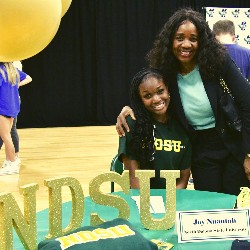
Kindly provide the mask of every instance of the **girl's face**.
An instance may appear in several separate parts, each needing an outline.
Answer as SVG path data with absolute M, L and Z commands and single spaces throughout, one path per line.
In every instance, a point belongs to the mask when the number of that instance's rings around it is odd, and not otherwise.
M 186 19 L 179 27 L 174 36 L 173 45 L 172 49 L 175 56 L 182 66 L 186 68 L 192 69 L 195 67 L 196 63 L 196 57 L 198 46 L 198 33 L 195 25 L 191 22 L 187 20 Z
M 152 115 L 154 119 L 160 122 L 166 122 L 167 117 L 166 113 L 169 105 L 170 99 L 169 93 L 168 89 L 163 82 L 163 80 L 160 80 L 154 77 L 149 77 L 149 78 L 139 85 L 139 94 L 143 103 L 145 107 Z

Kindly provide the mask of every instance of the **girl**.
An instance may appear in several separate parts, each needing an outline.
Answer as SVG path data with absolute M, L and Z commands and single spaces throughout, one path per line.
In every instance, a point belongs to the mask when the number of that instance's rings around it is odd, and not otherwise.
M 14 67 L 12 62 L 1 62 L 0 65 L 0 136 L 3 141 L 5 145 L 5 149 L 6 159 L 4 163 L 3 167 L 0 171 L 0 175 L 11 174 L 19 174 L 19 162 L 17 158 L 16 160 L 15 154 L 15 150 L 11 136 L 10 132 L 13 124 L 14 118 L 16 118 L 20 110 L 20 103 L 18 89 L 18 85 L 20 81 L 25 79 L 27 75 L 23 72 L 18 70 Z
M 131 188 L 139 188 L 139 182 L 135 175 L 135 169 L 154 169 L 156 178 L 151 179 L 151 188 L 165 188 L 165 180 L 160 178 L 160 170 L 180 170 L 180 177 L 176 183 L 176 188 L 186 188 L 190 173 L 191 150 L 189 141 L 186 134 L 173 118 L 168 111 L 170 100 L 169 92 L 162 75 L 159 71 L 152 69 L 144 69 L 136 74 L 131 83 L 130 94 L 131 106 L 135 112 L 136 121 L 132 120 L 130 116 L 127 117 L 127 121 L 131 129 L 131 133 L 126 133 L 126 137 L 120 137 L 118 157 L 124 163 L 124 168 L 130 171 L 130 180 Z

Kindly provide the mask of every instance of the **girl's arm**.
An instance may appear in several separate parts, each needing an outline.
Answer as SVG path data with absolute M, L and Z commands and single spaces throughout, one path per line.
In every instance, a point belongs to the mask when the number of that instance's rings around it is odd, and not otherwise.
M 32 79 L 28 74 L 25 79 L 19 82 L 18 87 L 25 85 L 31 82 L 32 80 Z
M 139 180 L 136 176 L 135 178 L 135 170 L 139 169 L 139 165 L 137 161 L 136 160 L 132 160 L 128 158 L 123 154 L 122 156 L 122 160 L 124 165 L 124 169 L 127 170 L 129 170 L 130 185 L 132 189 L 140 189 Z
M 179 177 L 176 181 L 176 188 L 179 189 L 186 189 L 190 175 L 190 168 L 183 170 L 180 171 L 180 179 Z

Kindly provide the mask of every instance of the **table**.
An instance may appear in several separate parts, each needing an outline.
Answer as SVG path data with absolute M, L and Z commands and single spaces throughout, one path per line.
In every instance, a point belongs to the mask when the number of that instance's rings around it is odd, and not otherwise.
M 131 190 L 130 195 L 126 195 L 122 192 L 115 192 L 114 194 L 118 195 L 125 199 L 130 206 L 131 212 L 129 220 L 137 230 L 149 239 L 161 239 L 174 245 L 173 250 L 187 249 L 188 250 L 230 250 L 231 248 L 232 240 L 189 243 L 178 243 L 177 235 L 174 227 L 168 230 L 148 230 L 143 228 L 140 221 L 140 217 L 138 209 L 134 201 L 130 196 L 139 194 L 139 190 Z M 233 208 L 236 200 L 236 196 L 219 193 L 191 190 L 177 190 L 176 195 L 176 207 L 177 211 L 202 210 L 225 209 L 229 209 Z M 86 226 L 90 224 L 90 213 L 97 212 L 100 217 L 106 220 L 111 220 L 118 217 L 118 211 L 114 208 L 95 204 L 90 197 L 85 197 L 84 201 L 85 205 L 84 210 L 84 218 L 81 226 Z M 48 209 L 46 209 L 37 213 L 37 238 L 38 242 L 42 241 L 48 233 Z M 63 216 L 63 220 L 62 222 L 64 228 L 70 223 L 72 205 L 70 201 L 62 204 Z M 18 237 L 14 233 L 14 250 L 22 250 L 24 249 Z M 151 196 L 162 196 L 165 203 L 165 190 L 151 190 Z

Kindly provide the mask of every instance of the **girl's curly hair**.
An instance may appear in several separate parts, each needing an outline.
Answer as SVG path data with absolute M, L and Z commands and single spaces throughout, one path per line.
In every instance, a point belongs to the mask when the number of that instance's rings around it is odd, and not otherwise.
M 212 78 L 218 76 L 223 62 L 226 55 L 226 50 L 223 45 L 218 42 L 215 37 L 202 14 L 189 8 L 184 8 L 176 11 L 169 19 L 165 24 L 160 32 L 156 38 L 153 47 L 146 56 L 146 59 L 149 63 L 150 67 L 159 69 L 163 71 L 167 71 L 172 73 L 176 73 L 180 71 L 180 65 L 178 61 L 174 55 L 172 50 L 173 42 L 175 34 L 179 27 L 184 21 L 188 20 L 196 26 L 198 34 L 198 49 L 196 53 L 196 59 L 200 70 L 204 76 L 208 78 Z
M 155 78 L 161 80 L 165 83 L 163 75 L 158 70 L 150 68 L 151 69 L 144 69 L 140 71 L 136 74 L 132 80 L 130 88 L 130 104 L 135 114 L 136 118 L 134 130 L 132 131 L 133 139 L 130 146 L 135 154 L 138 160 L 140 165 L 140 169 L 153 169 L 152 162 L 153 158 L 152 158 L 154 151 L 154 138 L 153 133 L 154 129 L 153 125 L 152 118 L 149 111 L 145 107 L 141 99 L 139 92 L 139 86 L 143 83 L 150 78 Z

